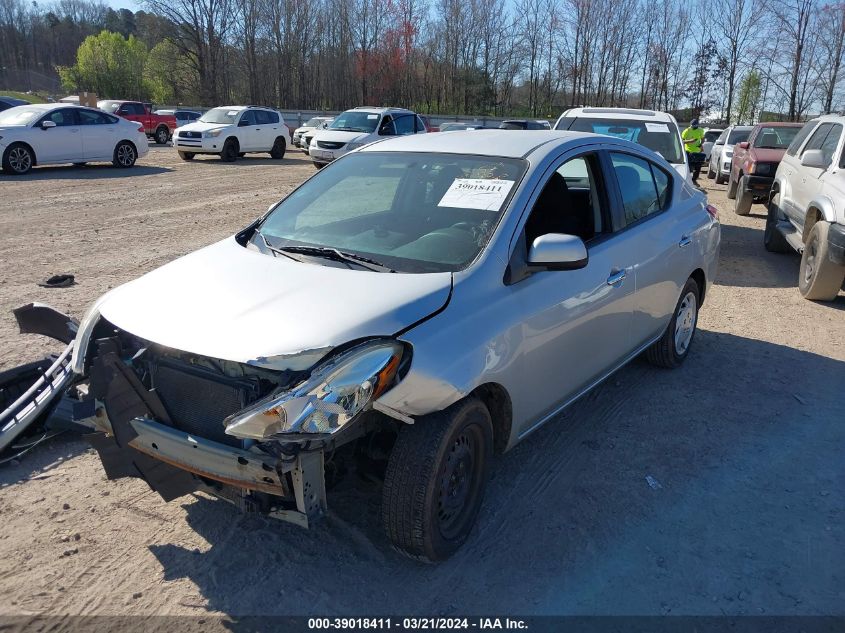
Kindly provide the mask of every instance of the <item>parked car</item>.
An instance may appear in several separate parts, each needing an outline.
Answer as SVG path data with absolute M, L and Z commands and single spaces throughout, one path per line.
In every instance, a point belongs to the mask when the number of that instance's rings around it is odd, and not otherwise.
M 507 120 L 502 122 L 498 125 L 498 129 L 513 130 L 550 130 L 551 127 L 548 121 L 542 120 Z
M 254 106 L 225 106 L 212 109 L 202 115 L 196 122 L 185 125 L 178 130 L 174 138 L 174 146 L 183 160 L 190 161 L 199 153 L 219 155 L 223 161 L 231 162 L 247 153 L 260 152 L 269 152 L 273 159 L 282 159 L 291 140 L 288 128 L 285 124 L 282 115 L 276 110 Z
M 797 251 L 802 255 L 798 279 L 799 290 L 806 299 L 828 301 L 837 297 L 845 279 L 845 146 L 844 138 L 845 117 L 838 115 L 826 115 L 808 122 L 800 130 L 787 149 L 777 169 L 772 187 L 764 236 L 764 247 L 771 252 Z
M 465 541 L 479 512 L 493 453 L 511 448 L 641 352 L 658 367 L 678 367 L 690 353 L 699 309 L 714 279 L 721 233 L 716 210 L 661 157 L 632 142 L 586 134 L 487 130 L 394 138 L 354 150 L 320 171 L 238 234 L 180 258 L 100 297 L 80 324 L 72 364 L 100 409 L 94 419 L 100 433 L 91 436 L 109 478 L 141 476 L 167 500 L 201 489 L 254 511 L 309 527 L 326 511 L 325 459 L 355 455 L 358 463 L 380 463 L 384 479 L 382 517 L 389 539 L 401 551 L 424 560 L 444 560 Z
M 1 112 L 10 108 L 22 105 L 29 105 L 29 102 L 24 100 L 9 96 L 0 95 L 0 112 Z
M 733 154 L 727 192 L 727 198 L 735 200 L 735 211 L 737 215 L 748 215 L 754 202 L 766 202 L 780 161 L 786 149 L 803 126 L 799 123 L 788 123 L 774 122 L 757 124 L 750 133 L 748 140 L 738 144 Z
M 441 131 L 440 127 L 433 125 L 429 117 L 423 115 L 419 115 L 425 126 L 427 131 L 431 133 L 435 133 Z
M 719 135 L 712 148 L 708 165 L 707 178 L 715 180 L 717 184 L 723 184 L 727 182 L 730 174 L 731 166 L 735 145 L 746 140 L 754 126 L 730 126 Z
M 169 141 L 178 125 L 176 118 L 172 115 L 162 115 L 154 114 L 150 104 L 135 101 L 113 100 L 102 100 L 97 102 L 97 107 L 105 111 L 119 116 L 128 120 L 142 124 L 148 137 L 152 138 L 157 144 L 165 144 Z
M 674 117 L 667 113 L 649 110 L 622 108 L 586 108 L 573 108 L 564 112 L 556 122 L 554 129 L 598 133 L 635 142 L 659 154 L 685 179 L 690 179 L 691 176 L 680 132 Z
M 123 168 L 132 167 L 137 159 L 148 153 L 148 143 L 143 128 L 137 124 L 96 109 L 64 104 L 33 104 L 11 108 L 0 113 L 0 153 L 3 171 L 9 174 L 20 175 L 27 173 L 32 167 L 38 165 L 72 163 L 76 165 L 83 165 L 88 162 L 112 162 L 114 166 Z
M 317 116 L 311 118 L 301 126 L 295 129 L 292 135 L 292 144 L 307 151 L 307 148 L 304 148 L 302 144 L 302 137 L 308 132 L 325 127 L 327 123 L 332 121 L 334 117 L 322 116 Z
M 154 111 L 154 114 L 159 115 L 171 115 L 175 117 L 177 125 L 177 128 L 197 120 L 203 114 L 199 111 L 187 110 L 160 109 Z
M 706 128 L 704 134 L 704 139 L 702 143 L 702 152 L 705 156 L 705 161 L 709 161 L 713 145 L 724 130 L 720 128 Z
M 308 152 L 316 168 L 320 168 L 351 151 L 374 141 L 393 136 L 400 136 L 426 133 L 427 129 L 421 118 L 412 111 L 400 108 L 382 108 L 358 107 L 339 114 L 325 130 L 319 132 L 310 144 Z
M 484 129 L 492 129 L 485 127 L 482 123 L 464 122 L 449 122 L 439 125 L 439 132 L 454 131 L 477 130 Z

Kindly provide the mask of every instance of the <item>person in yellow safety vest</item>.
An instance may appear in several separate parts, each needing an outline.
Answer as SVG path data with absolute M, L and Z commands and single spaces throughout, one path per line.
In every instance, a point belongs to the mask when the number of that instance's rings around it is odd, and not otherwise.
M 692 154 L 700 154 L 702 151 L 702 146 L 704 135 L 704 130 L 699 127 L 699 120 L 696 118 L 691 121 L 689 126 L 682 133 L 682 138 L 690 169 L 692 174 L 691 179 L 696 184 L 703 164 L 700 156 L 689 156 Z

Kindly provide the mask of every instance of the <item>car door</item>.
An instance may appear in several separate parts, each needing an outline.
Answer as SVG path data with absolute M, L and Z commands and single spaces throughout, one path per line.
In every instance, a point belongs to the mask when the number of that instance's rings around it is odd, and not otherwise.
M 80 108 L 77 113 L 79 119 L 82 138 L 82 144 L 83 156 L 86 161 L 111 159 L 115 148 L 116 140 L 116 127 L 119 119 L 102 112 Z
M 721 155 L 725 145 L 730 129 L 725 129 L 715 142 L 712 148 L 710 158 L 710 170 L 718 174 L 720 166 Z
M 625 258 L 633 264 L 636 278 L 636 289 L 631 330 L 634 345 L 641 348 L 662 335 L 673 312 L 683 286 L 694 269 L 695 248 L 694 243 L 695 233 L 704 219 L 698 203 L 682 194 L 680 184 L 675 182 L 676 176 L 643 156 L 615 150 L 610 155 L 621 208 L 623 212 Z
M 76 115 L 76 108 L 62 108 L 52 111 L 41 118 L 33 127 L 32 143 L 37 159 L 40 163 L 49 162 L 74 162 L 83 160 L 82 137 Z M 46 120 L 54 123 L 55 127 L 41 127 Z
M 516 253 L 528 253 L 536 237 L 550 233 L 575 234 L 584 239 L 588 254 L 587 266 L 576 270 L 543 270 L 509 283 L 511 300 L 521 313 L 519 331 L 514 333 L 523 351 L 521 359 L 527 378 L 523 386 L 527 420 L 519 432 L 524 433 L 582 392 L 622 362 L 632 351 L 630 330 L 635 282 L 626 236 L 614 234 L 601 154 L 594 151 L 562 157 L 546 173 L 532 200 L 530 212 L 515 241 Z
M 267 110 L 256 110 L 257 126 L 257 142 L 259 149 L 270 152 L 277 136 L 286 136 L 286 131 L 282 131 L 283 124 L 280 121 L 278 113 Z
M 837 140 L 843 126 L 824 121 L 816 128 L 799 154 L 799 166 L 796 173 L 791 180 L 791 187 L 792 191 L 791 202 L 784 210 L 790 220 L 803 230 L 805 212 L 818 187 L 818 179 L 825 170 L 801 165 L 800 160 L 806 152 L 813 149 L 820 150 L 825 146 L 828 137 L 832 132 Z M 838 127 L 838 132 L 833 129 Z
M 238 123 L 237 132 L 241 151 L 254 151 L 257 142 L 256 135 L 256 119 L 254 110 L 244 110 Z
M 792 217 L 792 207 L 794 203 L 794 188 L 799 178 L 799 173 L 801 169 L 800 160 L 800 154 L 803 146 L 819 122 L 811 121 L 804 125 L 787 148 L 777 170 L 777 178 L 779 182 L 780 208 L 788 217 Z

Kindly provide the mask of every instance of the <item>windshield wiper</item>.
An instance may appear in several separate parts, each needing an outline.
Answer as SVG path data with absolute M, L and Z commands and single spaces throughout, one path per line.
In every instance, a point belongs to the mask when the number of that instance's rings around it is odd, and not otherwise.
M 306 246 L 286 246 L 275 250 L 318 256 L 349 264 L 353 263 L 363 268 L 376 272 L 386 272 L 395 273 L 396 271 L 382 263 L 372 259 L 352 253 L 344 252 L 334 248 L 328 247 Z
M 293 256 L 287 253 L 282 250 L 272 246 L 268 241 L 266 237 L 262 233 L 258 232 L 258 234 L 261 238 L 265 247 L 272 253 L 274 257 L 281 255 L 298 262 L 302 262 L 303 260 L 299 258 Z

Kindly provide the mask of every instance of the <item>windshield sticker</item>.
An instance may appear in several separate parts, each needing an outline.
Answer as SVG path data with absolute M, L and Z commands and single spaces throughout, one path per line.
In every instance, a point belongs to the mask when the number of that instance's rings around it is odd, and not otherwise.
M 667 124 L 659 123 L 652 123 L 646 122 L 645 124 L 648 132 L 654 132 L 671 133 Z
M 488 179 L 460 179 L 455 179 L 438 204 L 439 207 L 445 207 L 484 210 L 498 212 L 504 201 L 516 181 L 510 180 Z
M 238 111 L 228 111 L 227 114 L 227 116 L 236 116 L 238 113 Z
M 368 114 L 367 117 L 368 120 L 373 120 L 378 118 L 378 115 L 376 114 Z

